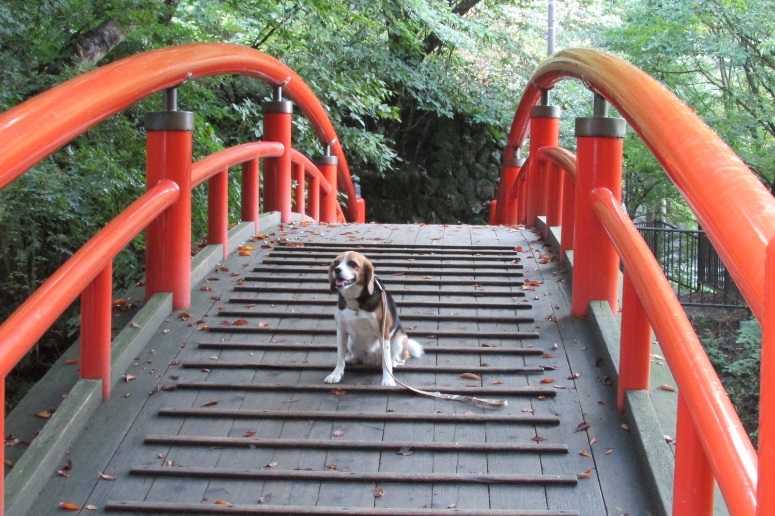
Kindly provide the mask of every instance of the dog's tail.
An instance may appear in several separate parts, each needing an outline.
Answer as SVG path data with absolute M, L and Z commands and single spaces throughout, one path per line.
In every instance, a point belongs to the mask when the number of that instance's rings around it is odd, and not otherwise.
M 410 356 L 417 358 L 424 355 L 424 351 L 421 345 L 416 341 L 412 339 L 407 339 L 407 350 Z

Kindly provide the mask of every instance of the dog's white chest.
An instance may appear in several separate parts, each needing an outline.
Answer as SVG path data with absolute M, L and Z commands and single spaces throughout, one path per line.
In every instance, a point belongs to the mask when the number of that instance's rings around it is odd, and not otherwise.
M 379 338 L 379 331 L 377 317 L 375 313 L 362 310 L 345 309 L 336 311 L 336 324 L 345 330 L 352 340 L 357 341 L 369 341 L 369 345 L 375 340 Z

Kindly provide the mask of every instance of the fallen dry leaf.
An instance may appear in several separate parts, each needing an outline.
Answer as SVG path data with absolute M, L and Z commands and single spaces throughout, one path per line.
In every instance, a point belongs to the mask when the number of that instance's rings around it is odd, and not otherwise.
M 383 497 L 385 492 L 384 488 L 378 487 L 374 489 L 373 494 L 375 498 L 379 498 Z
M 207 402 L 203 405 L 201 406 L 205 407 L 217 405 L 220 402 L 216 401 L 211 401 Z
M 554 383 L 554 380 L 550 378 L 545 378 L 541 380 L 540 383 L 545 384 L 549 384 Z
M 48 419 L 52 417 L 53 413 L 53 410 L 39 410 L 35 415 L 36 417 L 44 419 Z
M 67 360 L 66 361 L 66 365 L 74 365 L 79 363 L 80 362 L 76 359 L 69 359 Z
M 482 377 L 473 373 L 464 373 L 460 375 L 460 378 L 473 380 L 477 380 L 481 381 Z
M 585 450 L 584 450 L 580 452 L 580 456 L 581 455 L 585 457 L 591 457 L 591 453 L 589 451 Z
M 592 470 L 587 470 L 583 472 L 578 474 L 577 473 L 577 478 L 580 479 L 586 479 L 590 478 L 592 474 Z
M 246 325 L 250 322 L 244 319 L 237 319 L 231 324 L 236 325 Z
M 581 422 L 583 423 L 579 423 L 575 430 L 576 432 L 583 431 L 589 428 L 590 428 L 591 425 L 590 424 L 586 422 Z
M 81 509 L 81 507 L 75 504 L 64 502 L 63 502 L 59 504 L 60 508 L 64 509 L 65 510 L 71 510 L 75 511 Z
M 274 467 L 275 467 L 279 464 L 276 462 L 270 462 L 266 464 L 265 463 L 265 467 L 271 468 Z
M 258 504 L 267 503 L 271 500 L 272 496 L 270 492 L 269 494 L 259 497 L 257 501 Z
M 118 478 L 115 476 L 106 474 L 102 472 L 98 472 L 99 475 L 101 479 L 108 480 L 115 480 Z
M 535 436 L 530 439 L 536 442 L 542 442 L 547 440 L 546 438 L 539 436 Z
M 332 435 L 335 437 L 341 437 L 345 435 L 345 432 L 342 430 L 335 430 Z
M 672 386 L 665 384 L 664 384 L 657 387 L 661 390 L 671 392 L 676 392 L 676 388 Z
M 337 469 L 338 471 L 338 465 L 334 464 L 326 464 L 325 467 L 327 469 L 336 471 Z
M 222 500 L 217 500 L 216 499 L 215 504 L 220 505 L 232 505 L 232 504 L 226 501 Z
M 256 433 L 256 431 L 254 431 L 250 430 L 252 431 L 248 431 L 242 436 L 247 437 L 251 437 L 255 435 Z

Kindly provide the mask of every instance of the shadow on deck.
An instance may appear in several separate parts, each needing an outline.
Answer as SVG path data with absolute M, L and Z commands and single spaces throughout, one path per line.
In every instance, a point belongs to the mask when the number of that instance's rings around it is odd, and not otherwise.
M 569 317 L 568 274 L 534 232 L 487 226 L 316 225 L 299 223 L 266 229 L 248 252 L 237 251 L 205 273 L 188 310 L 162 315 L 162 324 L 147 346 L 125 365 L 110 400 L 98 406 L 58 466 L 50 468 L 46 482 L 28 499 L 14 502 L 28 514 L 56 513 L 63 502 L 80 507 L 85 515 L 93 510 L 142 514 L 581 514 L 646 514 L 663 512 L 630 431 L 615 407 L 616 394 L 605 356 L 585 321 Z M 420 388 L 509 400 L 506 408 L 489 410 L 463 403 L 422 397 L 401 388 L 381 387 L 377 371 L 349 368 L 337 387 L 322 383 L 334 363 L 333 295 L 328 292 L 326 267 L 337 251 L 362 247 L 398 303 L 404 328 L 426 348 L 427 354 L 397 370 L 398 379 Z

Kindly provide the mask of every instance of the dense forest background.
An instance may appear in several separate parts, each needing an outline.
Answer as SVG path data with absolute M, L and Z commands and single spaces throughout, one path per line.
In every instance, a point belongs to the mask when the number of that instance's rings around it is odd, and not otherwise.
M 93 68 L 150 49 L 190 42 L 229 42 L 251 47 L 279 58 L 299 73 L 328 107 L 353 171 L 361 177 L 370 220 L 396 222 L 485 223 L 490 198 L 494 197 L 504 139 L 525 83 L 546 52 L 547 0 L 4 0 L 0 5 L 0 110 L 5 110 L 45 90 Z M 684 99 L 728 142 L 769 188 L 773 189 L 775 126 L 775 19 L 771 15 L 771 3 L 763 0 L 557 0 L 557 49 L 580 46 L 607 50 L 634 62 Z M 160 108 L 160 98 L 149 98 L 90 130 L 0 192 L 0 319 L 4 318 L 88 238 L 139 195 L 144 187 L 143 112 Z M 199 157 L 228 146 L 262 138 L 260 103 L 271 93 L 261 82 L 239 77 L 222 77 L 193 82 L 180 89 L 180 108 L 196 112 L 195 155 Z M 627 138 L 625 164 L 625 203 L 631 216 L 653 216 L 678 225 L 693 225 L 691 214 L 648 151 L 631 133 Z M 591 114 L 591 94 L 578 83 L 565 83 L 558 86 L 551 99 L 563 108 L 564 145 L 573 150 L 572 119 Z M 141 236 L 114 263 L 118 292 L 141 277 L 144 243 Z M 44 369 L 60 347 L 72 341 L 74 326 L 63 320 L 26 364 Z M 313 157 L 322 152 L 307 123 L 297 117 L 294 123 L 298 148 Z M 203 191 L 195 192 L 194 235 L 204 234 Z

